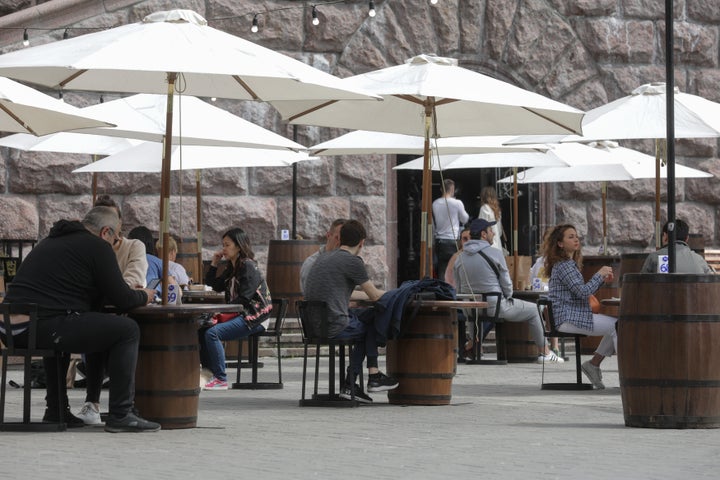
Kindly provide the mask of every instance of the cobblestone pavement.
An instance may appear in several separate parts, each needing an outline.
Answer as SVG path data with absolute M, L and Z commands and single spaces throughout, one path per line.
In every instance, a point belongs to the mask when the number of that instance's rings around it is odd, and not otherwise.
M 421 479 L 452 478 L 519 478 L 636 479 L 717 478 L 720 465 L 720 430 L 661 430 L 624 427 L 616 360 L 608 359 L 602 364 L 607 390 L 576 392 L 540 391 L 540 364 L 481 365 L 459 365 L 453 385 L 452 403 L 447 406 L 389 406 L 385 394 L 374 394 L 375 404 L 353 409 L 299 408 L 301 359 L 283 360 L 285 388 L 281 390 L 236 390 L 201 393 L 198 428 L 142 434 L 108 434 L 100 427 L 87 427 L 59 433 L 0 433 L 3 463 L 0 478 L 64 478 L 113 479 L 248 478 L 270 479 L 351 478 Z M 546 367 L 552 380 L 562 381 L 574 379 L 574 361 Z M 10 418 L 19 418 L 21 393 L 9 387 L 7 401 Z M 42 415 L 43 390 L 34 390 L 34 416 Z M 75 388 L 70 395 L 75 411 L 81 406 L 85 391 Z M 261 376 L 273 375 L 272 360 L 267 358 Z M 21 372 L 11 371 L 17 382 Z

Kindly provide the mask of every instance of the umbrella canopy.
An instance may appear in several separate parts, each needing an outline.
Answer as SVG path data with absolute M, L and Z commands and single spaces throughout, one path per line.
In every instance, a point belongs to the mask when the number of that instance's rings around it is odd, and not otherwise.
M 0 55 L 0 74 L 53 88 L 110 92 L 161 93 L 167 95 L 167 116 L 161 183 L 160 231 L 163 244 L 169 237 L 170 150 L 173 136 L 173 97 L 176 90 L 191 95 L 255 100 L 344 99 L 369 99 L 368 95 L 345 87 L 341 80 L 281 54 L 209 27 L 203 17 L 189 10 L 170 10 L 147 15 L 143 21 L 48 44 Z M 167 275 L 163 279 L 163 303 L 167 298 Z M 167 249 L 163 249 L 163 268 L 167 272 Z
M 594 142 L 584 148 L 594 150 L 599 153 L 607 156 L 607 163 L 596 163 L 595 159 L 579 156 L 569 160 L 570 166 L 566 167 L 537 167 L 529 169 L 514 177 L 507 177 L 498 181 L 500 183 L 509 183 L 514 181 L 519 183 L 590 182 L 602 182 L 601 191 L 603 219 L 603 253 L 607 253 L 607 224 L 606 205 L 607 181 L 626 181 L 640 179 L 652 178 L 656 176 L 655 161 L 653 157 L 631 149 L 620 147 L 615 142 Z M 704 178 L 713 177 L 709 173 L 683 166 L 676 165 L 676 174 L 677 178 Z M 665 178 L 667 174 L 667 167 L 663 166 L 660 173 L 661 177 Z
M 312 159 L 307 153 L 299 152 L 253 148 L 188 145 L 173 145 L 172 154 L 171 171 L 216 168 L 291 166 L 295 162 Z M 154 142 L 144 142 L 74 170 L 75 173 L 101 172 L 142 172 L 146 173 L 161 172 L 162 168 L 162 155 L 163 144 Z
M 61 132 L 38 137 L 33 135 L 19 133 L 0 138 L 0 146 L 8 147 L 26 151 L 67 153 L 99 155 L 111 155 L 141 143 L 140 139 L 136 140 L 97 135 L 80 135 L 76 133 Z
M 583 119 L 582 126 L 582 138 L 576 135 L 564 136 L 523 136 L 508 142 L 514 144 L 545 142 L 563 142 L 601 140 L 643 139 L 656 139 L 656 197 L 655 202 L 656 246 L 660 248 L 660 168 L 665 156 L 664 140 L 667 134 L 667 106 L 666 83 L 656 82 L 643 85 L 633 90 L 631 94 L 589 111 Z M 698 96 L 680 92 L 676 87 L 673 91 L 674 127 L 674 138 L 711 138 L 720 136 L 720 103 L 713 102 Z M 675 199 L 668 198 L 669 203 Z
M 359 102 L 355 105 L 350 102 L 279 101 L 273 105 L 292 123 L 388 132 L 423 136 L 425 164 L 423 171 L 421 244 L 420 267 L 421 276 L 432 276 L 431 245 L 432 234 L 430 148 L 430 138 L 478 135 L 512 135 L 521 132 L 540 134 L 557 134 L 581 133 L 582 112 L 574 108 L 481 74 L 459 67 L 455 59 L 420 54 L 404 64 L 346 78 L 342 82 L 349 87 L 372 92 L 382 96 L 384 102 Z
M 93 127 L 112 126 L 112 124 L 98 119 L 85 117 L 78 108 L 74 107 L 31 88 L 4 77 L 0 77 L 0 131 L 9 132 L 21 132 L 37 136 L 58 132 Z
M 326 156 L 335 155 L 381 154 L 423 154 L 425 141 L 423 136 L 361 130 L 357 130 L 313 146 L 307 149 L 314 155 Z M 498 152 L 522 152 L 547 150 L 543 147 L 535 147 L 502 145 L 516 137 L 510 136 L 467 136 L 463 137 L 439 138 L 430 141 L 430 149 L 433 154 L 493 153 Z

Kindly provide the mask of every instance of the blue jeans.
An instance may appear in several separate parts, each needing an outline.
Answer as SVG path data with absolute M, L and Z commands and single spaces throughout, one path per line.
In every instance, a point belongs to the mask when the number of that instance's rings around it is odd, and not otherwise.
M 205 331 L 199 330 L 200 350 L 200 358 L 203 366 L 211 370 L 213 374 L 218 380 L 227 381 L 225 355 L 224 349 L 221 341 L 237 340 L 265 330 L 263 325 L 259 324 L 254 327 L 250 328 L 245 321 L 243 316 L 240 315 L 224 323 L 219 323 Z
M 353 379 L 357 377 L 361 371 L 363 359 L 367 356 L 367 368 L 378 367 L 378 353 L 376 337 L 376 329 L 374 323 L 374 312 L 372 308 L 358 308 L 349 310 L 349 322 L 345 329 L 333 338 L 347 338 L 357 340 L 353 346 L 350 359 L 350 364 L 347 370 L 348 376 Z

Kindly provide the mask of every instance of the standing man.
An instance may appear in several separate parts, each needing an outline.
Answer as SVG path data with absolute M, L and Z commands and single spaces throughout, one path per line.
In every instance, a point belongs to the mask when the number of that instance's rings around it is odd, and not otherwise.
M 479 294 L 493 292 L 502 293 L 499 317 L 510 322 L 528 322 L 532 339 L 538 347 L 538 363 L 549 362 L 556 362 L 561 363 L 565 361 L 549 350 L 544 337 L 544 331 L 536 304 L 512 298 L 513 290 L 512 283 L 507 265 L 502 251 L 496 248 L 491 248 L 495 234 L 493 228 L 496 222 L 490 222 L 484 219 L 477 219 L 470 223 L 470 240 L 464 244 L 463 248 L 454 265 L 454 275 L 458 293 L 472 293 Z M 495 303 L 491 301 L 487 311 L 490 316 L 495 314 Z
M 63 352 L 101 352 L 107 355 L 107 366 L 109 374 L 109 414 L 105 426 L 105 432 L 139 432 L 160 430 L 159 424 L 145 420 L 134 413 L 135 374 L 140 333 L 137 323 L 128 317 L 99 312 L 105 304 L 111 304 L 124 311 L 150 303 L 154 296 L 154 290 L 130 288 L 124 280 L 112 248 L 120 229 L 120 219 L 112 207 L 100 206 L 92 208 L 81 222 L 61 220 L 54 224 L 47 238 L 37 244 L 23 262 L 7 294 L 6 303 L 34 303 L 39 305 L 37 344 L 42 348 L 53 348 Z M 61 382 L 63 391 L 58 392 L 56 357 L 43 358 L 47 377 L 47 408 L 43 420 L 57 422 L 59 407 L 64 407 L 66 420 L 71 427 L 83 426 L 83 421 L 72 415 L 69 410 L 65 382 Z M 57 405 L 60 393 L 65 405 Z
M 455 192 L 455 184 L 453 180 L 449 179 L 445 179 L 443 183 L 444 188 L 444 192 L 443 196 L 435 200 L 432 205 L 432 211 L 435 235 L 435 250 L 438 261 L 436 271 L 439 278 L 443 278 L 450 258 L 458 251 L 457 241 L 460 236 L 460 225 L 468 222 L 469 216 L 465 210 L 462 201 L 454 198 Z
M 363 358 L 367 357 L 368 380 L 367 385 L 367 392 L 381 392 L 396 388 L 399 384 L 395 379 L 387 376 L 378 370 L 378 353 L 376 334 L 375 316 L 372 309 L 366 308 L 349 309 L 350 298 L 376 301 L 385 293 L 376 287 L 369 278 L 363 260 L 358 256 L 364 244 L 366 232 L 362 224 L 355 220 L 349 220 L 340 228 L 340 248 L 319 256 L 308 274 L 304 298 L 309 301 L 323 301 L 327 303 L 329 328 L 328 335 L 332 338 L 351 338 L 357 340 L 352 350 L 350 365 L 347 372 L 346 383 L 341 392 L 341 397 L 350 399 L 354 387 L 356 399 L 368 403 L 373 401 L 355 381 L 362 368 Z M 358 284 L 363 292 L 353 291 Z
M 300 281 L 301 291 L 304 293 L 306 289 L 307 278 L 311 268 L 315 263 L 319 256 L 324 253 L 332 251 L 340 247 L 340 228 L 346 223 L 346 219 L 339 218 L 333 221 L 329 229 L 326 234 L 326 244 L 315 253 L 308 257 L 302 264 L 300 272 Z
M 678 219 L 675 221 L 676 237 L 676 273 L 697 274 L 711 274 L 715 273 L 702 256 L 691 250 L 687 243 L 689 236 L 689 225 L 683 220 Z M 663 262 L 659 261 L 661 257 L 668 255 L 668 221 L 663 225 L 662 234 L 662 238 L 663 248 L 649 254 L 642 268 L 641 273 L 667 273 L 667 270 L 662 271 Z M 667 266 L 667 261 L 663 265 Z

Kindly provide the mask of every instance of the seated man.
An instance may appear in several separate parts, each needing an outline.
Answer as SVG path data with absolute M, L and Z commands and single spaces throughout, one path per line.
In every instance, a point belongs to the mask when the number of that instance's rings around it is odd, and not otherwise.
M 306 258 L 301 267 L 300 274 L 300 283 L 301 291 L 305 292 L 305 286 L 310 269 L 314 264 L 318 257 L 324 253 L 332 251 L 340 247 L 340 230 L 342 226 L 346 221 L 345 219 L 337 219 L 331 223 L 330 228 L 326 234 L 326 244 L 313 254 Z
M 309 272 L 306 284 L 305 299 L 311 301 L 324 301 L 328 304 L 329 337 L 334 338 L 351 338 L 359 340 L 353 347 L 345 385 L 340 393 L 343 398 L 349 398 L 354 384 L 356 398 L 361 401 L 372 402 L 372 398 L 364 393 L 361 386 L 357 385 L 356 378 L 361 371 L 363 358 L 367 356 L 368 381 L 367 392 L 380 392 L 390 390 L 398 386 L 398 382 L 380 372 L 378 368 L 378 353 L 375 333 L 377 328 L 374 323 L 375 317 L 371 309 L 349 309 L 348 305 L 352 297 L 358 300 L 363 294 L 353 290 L 359 284 L 366 297 L 375 302 L 385 293 L 376 288 L 369 278 L 364 263 L 358 255 L 364 244 L 366 232 L 362 224 L 355 220 L 349 220 L 340 228 L 340 248 L 319 256 Z
M 513 290 L 512 283 L 507 265 L 502 251 L 496 248 L 491 248 L 494 235 L 492 227 L 496 222 L 490 222 L 484 219 L 477 219 L 470 223 L 470 240 L 466 242 L 454 266 L 454 274 L 457 291 L 464 294 L 498 292 L 503 294 L 500 305 L 501 312 L 499 316 L 506 321 L 515 322 L 529 322 L 531 336 L 538 348 L 538 363 L 549 362 L 564 362 L 554 352 L 550 351 L 544 337 L 544 331 L 536 305 L 532 303 L 512 298 Z M 487 312 L 493 316 L 495 312 L 495 303 L 491 301 Z
M 687 243 L 689 236 L 689 225 L 682 220 L 678 219 L 675 222 L 676 236 L 675 249 L 676 273 L 710 274 L 715 273 L 702 256 L 691 250 Z M 663 247 L 655 252 L 650 253 L 645 261 L 640 273 L 668 273 L 667 270 L 661 271 L 665 263 L 658 260 L 668 254 L 668 221 L 663 225 L 662 234 L 662 241 Z
M 9 303 L 35 303 L 39 305 L 37 344 L 42 348 L 54 348 L 63 352 L 101 352 L 106 355 L 109 375 L 109 416 L 104 427 L 107 432 L 135 432 L 160 430 L 160 425 L 141 418 L 133 412 L 136 367 L 140 332 L 137 323 L 128 317 L 98 312 L 108 302 L 123 311 L 147 304 L 154 297 L 154 291 L 146 289 L 131 289 L 123 279 L 112 246 L 120 229 L 120 219 L 112 207 L 101 206 L 92 208 L 81 222 L 61 220 L 54 224 L 47 238 L 38 243 L 24 260 L 8 291 L 5 301 Z M 64 380 L 62 384 L 63 391 L 58 392 L 56 357 L 44 358 L 47 380 L 47 408 L 43 420 L 57 422 L 59 406 L 65 408 L 65 421 L 72 427 L 82 427 L 84 422 L 70 414 Z M 64 399 L 64 405 L 57 405 L 60 394 Z M 18 329 L 22 331 L 27 325 L 17 324 Z

